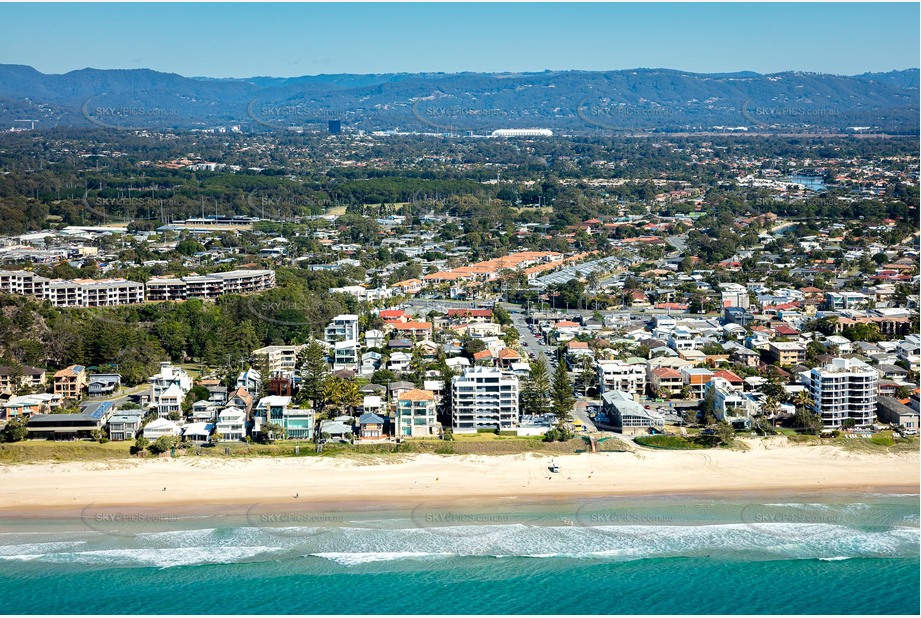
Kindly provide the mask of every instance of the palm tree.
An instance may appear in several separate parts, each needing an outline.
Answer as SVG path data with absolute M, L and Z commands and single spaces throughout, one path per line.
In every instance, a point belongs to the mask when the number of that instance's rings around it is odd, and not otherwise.
M 776 417 L 780 410 L 779 402 L 774 398 L 770 396 L 767 396 L 762 406 L 762 415 L 771 419 L 772 429 L 776 428 Z
M 813 400 L 809 391 L 804 389 L 804 390 L 798 392 L 794 395 L 793 400 L 794 405 L 797 407 L 812 409 L 814 405 L 814 400 Z

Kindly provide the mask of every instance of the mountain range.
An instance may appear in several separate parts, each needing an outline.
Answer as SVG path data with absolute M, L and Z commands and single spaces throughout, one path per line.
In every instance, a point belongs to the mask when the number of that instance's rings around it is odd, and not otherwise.
M 276 78 L 219 79 L 183 76 L 146 69 L 128 70 L 81 69 L 63 74 L 44 74 L 29 66 L 0 64 L 0 128 L 105 127 L 123 129 L 200 129 L 236 126 L 245 131 L 326 130 L 328 120 L 338 120 L 347 129 L 486 134 L 500 128 L 545 128 L 565 133 L 653 131 L 658 132 L 747 131 L 770 132 L 836 132 L 859 131 L 917 134 L 919 126 L 919 69 L 847 76 L 799 72 L 699 74 L 665 69 L 644 69 L 605 71 L 548 71 L 533 73 L 443 73 L 345 74 Z

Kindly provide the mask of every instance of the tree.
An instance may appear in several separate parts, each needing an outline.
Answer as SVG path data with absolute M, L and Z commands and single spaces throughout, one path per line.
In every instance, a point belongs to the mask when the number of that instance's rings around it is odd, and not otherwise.
M 813 435 L 817 434 L 823 426 L 822 419 L 816 414 L 806 407 L 801 407 L 796 409 L 793 419 L 794 425 L 799 428 L 803 429 L 805 433 Z
M 150 440 L 140 435 L 136 437 L 134 448 L 135 452 L 138 453 L 145 451 L 150 445 Z
M 729 422 L 723 420 L 718 423 L 716 427 L 716 434 L 722 444 L 731 445 L 735 437 L 735 430 Z
M 202 385 L 198 384 L 193 386 L 191 390 L 186 395 L 181 405 L 182 410 L 185 415 L 189 415 L 191 413 L 193 404 L 199 401 L 208 400 L 210 396 L 209 390 Z M 172 420 L 179 420 L 177 419 L 169 419 Z
M 396 381 L 396 374 L 392 370 L 386 369 L 377 369 L 372 375 L 370 379 L 372 384 L 386 385 L 392 382 Z
M 558 420 L 558 425 L 561 426 L 570 420 L 572 408 L 575 402 L 575 398 L 573 392 L 565 362 L 561 360 L 557 365 L 554 375 L 551 391 L 551 403 L 552 409 Z
M 220 432 L 215 431 L 210 437 L 212 444 L 216 445 L 225 438 L 224 437 Z
M 577 379 L 578 384 L 583 393 L 587 396 L 590 389 L 595 387 L 597 383 L 597 375 L 593 361 L 588 355 L 582 355 L 579 361 L 579 373 Z
M 522 410 L 528 414 L 538 415 L 545 414 L 548 410 L 548 401 L 551 384 L 546 358 L 541 354 L 530 365 L 530 371 L 522 386 L 521 395 Z
M 687 407 L 682 409 L 682 418 L 685 425 L 688 426 L 696 425 L 699 413 L 699 410 L 695 407 Z
M 715 411 L 716 405 L 716 399 L 715 390 L 711 388 L 706 388 L 704 398 L 699 402 L 699 407 L 701 414 L 701 420 L 704 425 L 710 425 L 716 421 Z
M 362 400 L 361 394 L 356 383 L 351 380 L 347 380 L 337 376 L 333 376 L 324 381 L 320 399 L 323 403 L 324 407 L 330 407 L 335 410 L 342 411 L 360 404 Z
M 28 420 L 25 416 L 16 416 L 8 421 L 6 425 L 0 433 L 0 442 L 18 442 L 27 438 L 28 434 L 27 424 Z
M 312 339 L 302 352 L 301 367 L 301 387 L 298 394 L 298 401 L 308 400 L 318 402 L 321 398 L 324 385 L 330 374 L 325 351 L 320 343 Z
M 154 443 L 149 446 L 150 450 L 155 453 L 163 453 L 169 451 L 177 445 L 179 439 L 175 436 L 171 436 L 165 435 L 158 438 Z
M 773 397 L 767 395 L 761 408 L 761 417 L 770 420 L 770 425 L 773 430 L 776 418 L 780 410 L 779 402 Z
M 507 326 L 512 324 L 511 317 L 506 309 L 497 303 L 493 310 L 493 316 L 500 325 Z
M 463 351 L 472 361 L 473 355 L 486 349 L 486 346 L 482 339 L 476 338 L 467 338 L 463 345 Z
M 284 437 L 285 433 L 283 426 L 274 422 L 266 422 L 261 425 L 260 432 L 266 442 L 271 443 L 275 441 L 279 436 Z

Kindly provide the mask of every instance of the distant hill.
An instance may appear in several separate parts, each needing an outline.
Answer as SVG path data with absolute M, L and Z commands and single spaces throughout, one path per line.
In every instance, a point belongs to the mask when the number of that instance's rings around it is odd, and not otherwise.
M 537 73 L 437 73 L 361 75 L 347 74 L 285 78 L 263 77 L 236 79 L 191 78 L 148 70 L 109 70 L 83 69 L 60 75 L 44 74 L 26 65 L 0 65 L 0 129 L 30 125 L 13 121 L 37 119 L 36 128 L 63 126 L 102 126 L 131 129 L 156 128 L 190 129 L 237 125 L 244 130 L 271 130 L 291 128 L 324 129 L 328 120 L 340 119 L 344 126 L 369 130 L 484 133 L 500 128 L 543 127 L 560 132 L 748 130 L 769 131 L 846 131 L 851 126 L 886 132 L 918 132 L 919 122 L 919 69 L 848 76 L 793 72 L 764 75 L 755 73 L 699 74 L 663 69 L 644 69 L 609 71 L 548 71 Z

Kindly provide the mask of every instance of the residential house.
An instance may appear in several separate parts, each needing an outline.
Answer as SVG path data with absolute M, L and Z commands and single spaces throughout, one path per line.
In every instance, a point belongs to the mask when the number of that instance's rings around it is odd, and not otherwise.
M 142 433 L 144 438 L 153 442 L 164 436 L 173 436 L 177 438 L 181 436 L 181 429 L 178 424 L 165 418 L 159 418 L 152 421 L 145 426 Z
M 160 394 L 154 406 L 160 418 L 168 417 L 171 414 L 176 415 L 181 414 L 182 410 L 181 405 L 186 395 L 181 389 L 178 384 L 173 384 Z
M 183 428 L 183 439 L 190 442 L 200 443 L 209 442 L 214 425 L 214 423 L 198 422 L 196 423 L 191 423 Z
M 121 375 L 117 374 L 91 374 L 88 378 L 87 392 L 90 397 L 104 396 L 114 394 L 120 386 Z
M 236 388 L 243 388 L 257 397 L 262 393 L 262 376 L 260 371 L 252 368 L 249 368 L 239 374 L 236 381 Z
M 168 362 L 162 362 L 160 365 L 160 373 L 149 378 L 150 386 L 150 393 L 149 400 L 150 404 L 156 406 L 162 393 L 170 387 L 174 385 L 178 386 L 184 396 L 192 389 L 192 379 L 182 368 L 174 367 Z
M 387 439 L 385 431 L 385 421 L 381 416 L 371 413 L 367 413 L 360 416 L 358 423 L 359 432 L 358 436 L 361 441 L 378 441 Z
M 285 396 L 268 396 L 257 400 L 255 405 L 252 410 L 253 434 L 262 433 L 262 426 L 268 423 L 283 424 L 284 413 L 286 409 L 291 403 L 291 397 Z M 275 437 L 281 437 L 279 434 Z
M 125 410 L 114 413 L 108 420 L 108 434 L 111 441 L 123 441 L 132 440 L 136 438 L 141 426 L 143 415 L 143 410 Z
M 218 414 L 217 420 L 216 433 L 220 434 L 224 440 L 236 441 L 245 439 L 246 433 L 246 413 L 244 409 L 237 407 L 227 407 Z
M 432 391 L 413 389 L 402 393 L 398 397 L 395 415 L 396 427 L 396 436 L 403 438 L 430 437 L 439 435 L 440 426 L 437 422 L 435 395 Z
M 709 370 L 701 368 L 691 367 L 682 367 L 680 370 L 682 376 L 683 384 L 690 389 L 691 398 L 697 399 L 701 399 L 705 396 L 706 384 L 713 378 L 713 373 Z

